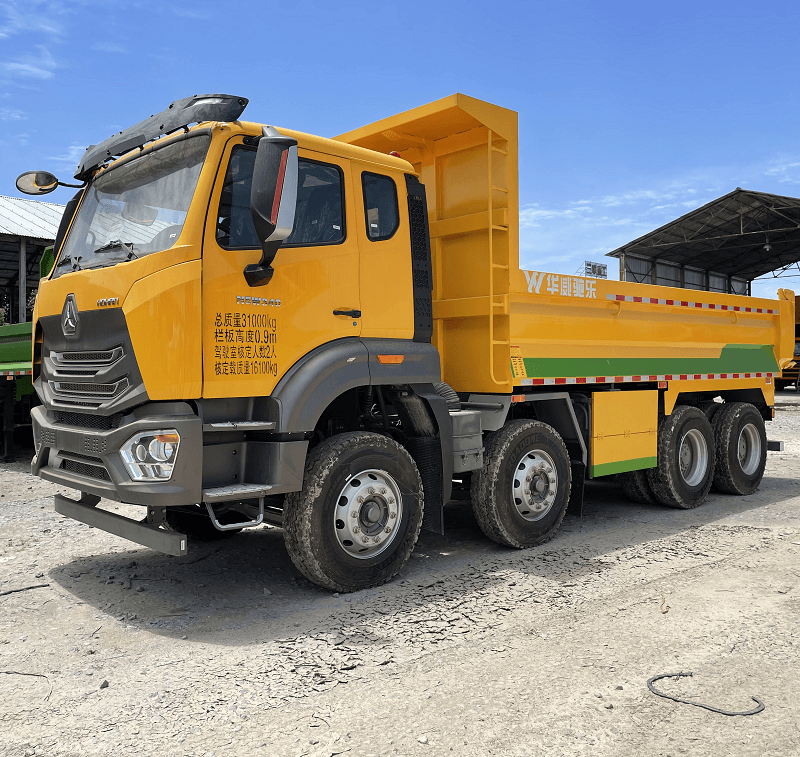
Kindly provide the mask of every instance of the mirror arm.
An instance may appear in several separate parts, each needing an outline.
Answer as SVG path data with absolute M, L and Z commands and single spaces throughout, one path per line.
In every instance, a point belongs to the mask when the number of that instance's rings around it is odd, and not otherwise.
M 251 186 L 251 213 L 254 226 L 262 247 L 262 256 L 259 262 L 245 266 L 243 274 L 249 286 L 254 287 L 268 284 L 274 272 L 271 264 L 281 244 L 292 233 L 297 199 L 298 171 L 297 140 L 284 136 L 273 127 L 265 125 L 259 138 L 250 138 L 251 145 L 257 140 L 258 145 Z

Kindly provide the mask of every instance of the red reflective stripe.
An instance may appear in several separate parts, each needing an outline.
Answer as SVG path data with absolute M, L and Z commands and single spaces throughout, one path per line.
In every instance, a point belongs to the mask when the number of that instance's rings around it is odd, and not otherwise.
M 282 189 L 285 176 L 285 171 L 288 158 L 288 150 L 284 150 L 282 154 L 276 186 L 275 194 L 271 216 L 271 223 L 276 226 L 282 191 Z

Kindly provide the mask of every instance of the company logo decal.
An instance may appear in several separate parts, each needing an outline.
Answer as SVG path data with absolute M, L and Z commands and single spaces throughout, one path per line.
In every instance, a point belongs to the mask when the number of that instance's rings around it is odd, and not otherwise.
M 281 299 L 271 299 L 264 297 L 264 298 L 252 296 L 236 296 L 236 304 L 256 305 L 264 306 L 281 307 Z
M 62 312 L 61 322 L 62 324 L 62 331 L 65 336 L 72 336 L 76 334 L 79 323 L 78 311 L 75 299 L 74 294 L 68 294 Z

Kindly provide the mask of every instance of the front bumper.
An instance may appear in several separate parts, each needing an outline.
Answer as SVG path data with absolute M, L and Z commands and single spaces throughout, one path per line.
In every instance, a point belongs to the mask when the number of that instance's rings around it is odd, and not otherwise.
M 36 452 L 30 472 L 46 480 L 104 498 L 130 504 L 154 506 L 161 505 L 187 505 L 201 502 L 202 495 L 203 441 L 202 422 L 189 405 L 181 402 L 146 403 L 120 418 L 117 428 L 101 430 L 58 422 L 57 410 L 49 410 L 44 406 L 35 407 L 31 413 Z M 135 482 L 130 479 L 118 451 L 130 437 L 139 432 L 162 429 L 166 427 L 177 429 L 181 440 L 171 480 L 156 482 Z
M 90 497 L 83 496 L 77 501 L 56 493 L 54 497 L 55 511 L 63 515 L 163 553 L 179 556 L 187 555 L 187 535 L 180 533 L 162 530 L 157 526 L 135 521 L 117 514 L 96 508 L 96 502 Z

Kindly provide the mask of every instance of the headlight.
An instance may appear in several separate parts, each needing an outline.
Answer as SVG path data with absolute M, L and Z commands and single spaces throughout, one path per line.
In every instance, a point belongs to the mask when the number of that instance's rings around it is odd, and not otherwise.
M 135 481 L 165 481 L 170 479 L 178 452 L 181 437 L 175 429 L 142 432 L 130 438 L 120 449 L 120 454 L 126 469 L 131 478 Z

